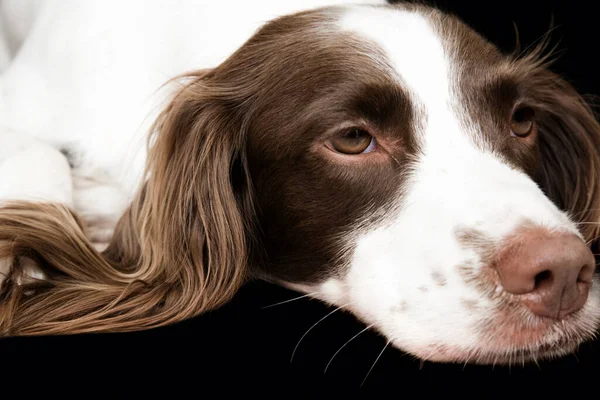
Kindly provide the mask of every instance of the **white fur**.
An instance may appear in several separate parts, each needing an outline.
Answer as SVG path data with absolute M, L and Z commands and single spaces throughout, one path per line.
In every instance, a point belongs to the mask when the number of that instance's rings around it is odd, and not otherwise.
M 64 155 L 50 145 L 28 136 L 9 131 L 5 129 L 0 135 L 0 200 L 12 200 L 53 201 L 73 206 L 71 171 L 70 167 Z

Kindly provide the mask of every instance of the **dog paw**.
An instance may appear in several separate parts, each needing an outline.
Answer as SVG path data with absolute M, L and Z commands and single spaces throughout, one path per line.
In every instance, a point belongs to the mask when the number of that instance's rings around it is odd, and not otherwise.
M 87 235 L 95 249 L 99 252 L 101 252 L 105 250 L 109 244 L 111 238 L 114 230 L 106 228 L 108 229 L 95 229 L 88 231 Z
M 87 237 L 97 251 L 101 252 L 106 249 L 110 241 L 114 231 L 115 222 L 107 218 L 95 216 L 83 216 L 84 226 L 84 231 Z

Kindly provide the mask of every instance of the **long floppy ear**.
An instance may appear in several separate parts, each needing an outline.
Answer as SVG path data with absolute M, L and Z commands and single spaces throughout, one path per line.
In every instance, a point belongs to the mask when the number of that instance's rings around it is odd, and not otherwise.
M 254 236 L 249 233 L 253 223 L 253 213 L 250 178 L 247 171 L 245 152 L 245 137 L 240 116 L 227 89 L 213 81 L 212 71 L 204 71 L 184 77 L 192 80 L 182 88 L 156 122 L 148 159 L 148 179 L 140 198 L 132 207 L 141 206 L 136 217 L 142 254 L 154 253 L 153 262 L 160 258 L 161 265 L 172 263 L 177 268 L 189 266 L 187 286 L 197 279 L 196 293 L 189 293 L 203 303 L 202 308 L 213 308 L 228 300 L 237 289 L 245 275 L 248 258 L 247 238 Z M 115 244 L 123 243 L 116 239 Z
M 77 218 L 62 205 L 18 202 L 0 207 L 0 260 L 12 260 L 11 272 L 0 292 L 0 333 L 7 335 L 56 334 L 106 331 L 128 331 L 155 327 L 183 320 L 219 306 L 230 299 L 245 279 L 253 218 L 251 188 L 244 155 L 245 141 L 239 116 L 230 98 L 233 92 L 216 86 L 209 71 L 186 76 L 188 80 L 157 120 L 151 137 L 146 178 L 142 187 L 118 225 L 109 247 L 101 254 L 96 251 L 85 236 Z M 21 260 L 34 260 L 47 277 L 41 282 L 18 282 L 23 269 Z
M 165 271 L 169 271 L 169 262 L 176 270 L 186 266 L 190 269 L 185 277 L 178 276 L 186 286 L 197 280 L 195 292 L 187 294 L 197 297 L 203 309 L 216 307 L 231 297 L 244 279 L 248 260 L 248 239 L 254 236 L 249 232 L 253 227 L 254 216 L 251 191 L 251 182 L 246 163 L 245 149 L 246 141 L 239 110 L 234 104 L 230 91 L 217 83 L 213 83 L 212 70 L 185 76 L 191 80 L 178 93 L 156 123 L 148 157 L 148 178 L 140 198 L 131 208 L 140 207 L 136 216 L 142 254 L 154 253 L 153 262 L 159 259 Z M 118 245 L 123 241 L 115 240 L 113 244 Z M 107 253 L 115 251 L 113 245 Z
M 555 74 L 540 66 L 529 79 L 537 89 L 538 100 L 541 109 L 538 118 L 541 165 L 538 176 L 538 182 L 549 197 L 562 209 L 568 212 L 574 220 L 580 224 L 581 231 L 590 245 L 597 240 L 600 230 L 600 126 L 589 106 L 570 84 Z

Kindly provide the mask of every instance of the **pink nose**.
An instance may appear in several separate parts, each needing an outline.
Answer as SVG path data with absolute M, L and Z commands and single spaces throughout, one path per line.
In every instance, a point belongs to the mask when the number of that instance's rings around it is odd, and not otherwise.
M 595 268 L 595 261 L 592 253 L 581 239 L 572 234 L 554 234 L 537 231 L 523 233 L 507 248 L 503 250 L 496 266 L 502 285 L 506 291 L 520 296 L 522 302 L 535 314 L 539 316 L 561 319 L 583 307 L 587 299 Z

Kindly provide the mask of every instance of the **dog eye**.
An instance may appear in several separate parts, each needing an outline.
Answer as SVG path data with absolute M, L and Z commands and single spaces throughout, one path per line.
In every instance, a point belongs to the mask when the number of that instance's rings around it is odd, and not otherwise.
M 369 133 L 364 130 L 357 128 L 353 128 L 346 131 L 341 135 L 331 139 L 331 144 L 334 150 L 340 153 L 351 155 L 355 155 L 365 153 L 369 153 L 375 149 L 375 140 Z
M 529 136 L 533 130 L 535 123 L 535 112 L 533 108 L 529 107 L 520 107 L 514 111 L 511 120 L 510 124 L 512 133 L 516 136 L 523 138 Z

